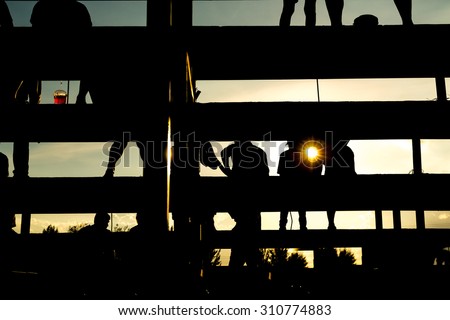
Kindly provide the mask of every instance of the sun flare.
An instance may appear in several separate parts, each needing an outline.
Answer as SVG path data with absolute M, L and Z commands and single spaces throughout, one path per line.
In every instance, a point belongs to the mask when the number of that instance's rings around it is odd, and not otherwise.
M 318 147 L 313 146 L 309 146 L 306 150 L 306 154 L 307 156 L 309 161 L 314 161 L 319 156 L 319 152 L 317 148 Z

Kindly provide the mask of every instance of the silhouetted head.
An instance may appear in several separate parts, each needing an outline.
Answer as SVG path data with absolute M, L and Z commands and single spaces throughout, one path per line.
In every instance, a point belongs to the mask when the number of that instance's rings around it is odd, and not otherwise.
M 107 228 L 110 220 L 110 217 L 108 213 L 106 212 L 97 212 L 94 218 L 94 225 L 100 228 L 105 229 Z
M 354 21 L 353 26 L 362 29 L 369 29 L 374 28 L 378 26 L 378 19 L 376 16 L 369 14 L 363 14 L 354 19 Z
M 144 217 L 142 216 L 144 216 L 143 212 L 139 211 L 136 214 L 136 221 L 138 225 L 142 224 L 144 219 Z
M 0 152 L 0 179 L 7 178 L 9 175 L 9 163 L 8 158 L 5 154 Z
M 3 231 L 8 231 L 12 229 L 16 226 L 16 221 L 15 214 L 13 213 L 6 213 L 0 212 L 0 229 L 3 233 Z

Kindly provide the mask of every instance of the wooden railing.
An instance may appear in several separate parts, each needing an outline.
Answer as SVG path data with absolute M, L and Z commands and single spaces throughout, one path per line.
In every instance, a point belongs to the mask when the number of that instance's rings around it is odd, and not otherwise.
M 81 34 L 65 30 L 65 37 L 82 37 L 83 48 L 74 47 L 71 42 L 44 45 L 41 39 L 55 39 L 56 35 L 24 28 L 0 32 L 0 40 L 3 46 L 2 59 L 15 68 L 2 69 L 2 77 L 38 77 L 44 80 L 67 79 L 78 80 L 98 74 L 137 81 L 143 78 L 163 89 L 156 92 L 150 85 L 149 98 L 137 106 L 60 106 L 50 105 L 5 107 L 0 111 L 3 122 L 0 128 L 0 142 L 12 142 L 19 138 L 34 142 L 108 142 L 120 128 L 146 128 L 148 141 L 162 141 L 170 117 L 172 136 L 194 134 L 197 141 L 264 140 L 290 140 L 309 132 L 322 137 L 327 132 L 339 133 L 340 137 L 353 140 L 412 139 L 415 166 L 413 175 L 359 175 L 346 182 L 346 190 L 339 189 L 340 182 L 324 176 L 310 181 L 310 186 L 293 189 L 278 177 L 270 177 L 265 185 L 259 187 L 257 206 L 264 211 L 278 212 L 282 208 L 294 210 L 300 205 L 313 212 L 331 208 L 339 210 L 414 210 L 422 214 L 424 210 L 448 210 L 450 206 L 445 188 L 450 182 L 448 174 L 421 174 L 419 140 L 424 139 L 450 139 L 450 130 L 447 122 L 450 114 L 444 78 L 450 77 L 450 62 L 445 51 L 438 45 L 427 46 L 431 37 L 445 39 L 450 32 L 450 25 L 419 25 L 408 28 L 393 26 L 381 26 L 371 30 L 358 30 L 348 26 L 338 30 L 327 27 L 318 27 L 312 30 L 297 26 L 285 31 L 275 27 L 192 27 L 188 28 L 98 27 Z M 318 79 L 381 78 L 436 78 L 436 101 L 334 102 L 195 103 L 189 100 L 186 79 L 186 52 L 190 59 L 194 80 Z M 152 194 L 166 195 L 166 175 L 150 175 L 150 179 L 135 177 L 104 179 L 99 177 L 73 178 L 31 178 L 24 180 L 9 178 L 2 184 L 2 207 L 16 212 L 35 213 L 51 213 L 92 212 L 102 208 L 112 212 L 135 212 L 143 207 L 153 208 Z M 419 218 L 418 230 L 339 230 L 331 235 L 325 230 L 311 230 L 306 233 L 265 231 L 259 239 L 262 247 L 284 247 L 315 248 L 327 245 L 356 247 L 413 243 L 434 247 L 450 246 L 450 230 L 424 230 L 423 218 Z M 225 178 L 201 177 L 197 174 L 172 177 L 171 186 L 178 185 L 184 194 L 172 194 L 169 208 L 164 207 L 166 199 L 157 198 L 158 216 L 165 215 L 175 204 L 183 213 L 184 200 L 190 200 L 189 206 L 214 211 L 227 211 L 233 202 L 223 201 L 230 193 L 229 181 Z M 214 236 L 202 239 L 209 247 L 224 248 L 230 247 L 230 232 L 219 232 Z M 55 68 L 55 50 L 66 55 L 67 65 Z M 340 42 L 336 51 L 330 52 L 330 42 Z M 200 238 L 195 238 L 191 245 L 198 245 Z M 302 118 L 316 121 L 301 122 Z M 40 48 L 31 53 L 29 48 Z M 353 195 L 350 202 L 346 193 Z

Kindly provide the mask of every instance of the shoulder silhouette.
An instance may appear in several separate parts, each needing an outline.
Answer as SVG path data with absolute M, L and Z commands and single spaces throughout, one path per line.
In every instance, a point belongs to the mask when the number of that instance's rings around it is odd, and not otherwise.
M 30 21 L 33 27 L 42 28 L 51 28 L 58 27 L 79 29 L 86 27 L 91 27 L 92 23 L 90 15 L 85 5 L 75 0 L 40 0 L 34 5 Z

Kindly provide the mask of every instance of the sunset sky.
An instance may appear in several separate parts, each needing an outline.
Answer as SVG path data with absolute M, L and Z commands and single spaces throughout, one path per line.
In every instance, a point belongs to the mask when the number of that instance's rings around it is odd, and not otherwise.
M 339 80 L 309 79 L 303 80 L 269 81 L 198 81 L 197 86 L 202 92 L 197 102 L 286 101 L 340 101 L 435 100 L 436 96 L 434 79 L 369 79 Z M 73 177 L 102 176 L 105 169 L 101 165 L 107 158 L 105 143 L 73 143 L 69 144 L 53 143 L 30 144 L 30 177 Z M 193 20 L 195 26 L 277 26 L 283 0 L 223 1 L 204 1 L 193 1 Z M 354 141 L 349 142 L 355 154 L 356 170 L 358 174 L 409 173 L 412 169 L 412 148 L 410 140 L 370 141 Z M 88 7 L 94 26 L 145 26 L 146 1 L 80 1 Z M 369 13 L 377 16 L 381 25 L 401 25 L 401 20 L 392 0 L 345 0 L 343 25 L 351 25 L 357 16 Z M 450 173 L 450 141 L 428 141 L 422 141 L 422 157 L 424 173 Z M 417 24 L 448 24 L 450 20 L 450 0 L 413 0 L 413 21 Z M 71 215 L 33 215 L 31 231 L 39 233 L 50 224 L 57 225 L 61 233 L 65 232 L 68 226 L 84 222 L 92 223 L 92 215 Z M 374 229 L 373 212 L 337 212 L 336 227 L 343 229 Z M 133 145 L 126 152 L 116 172 L 116 176 L 138 176 L 142 174 L 137 148 Z M 44 81 L 42 103 L 53 103 L 53 90 L 69 88 L 70 100 L 72 104 L 78 91 L 78 83 L 75 78 L 68 85 L 66 80 Z M 13 17 L 15 26 L 21 27 L 30 26 L 29 19 L 34 1 L 11 1 L 6 1 Z M 426 212 L 426 228 L 450 228 L 450 212 Z M 308 213 L 308 229 L 324 229 L 327 225 L 325 212 Z M 324 1 L 317 1 L 317 25 L 330 25 Z M 278 214 L 263 213 L 263 229 L 278 229 Z M 113 225 L 130 226 L 135 225 L 134 215 L 114 214 Z M 234 225 L 226 213 L 220 213 L 216 215 L 217 229 L 229 229 Z M 298 1 L 291 25 L 304 25 L 303 1 Z M 402 212 L 402 228 L 415 228 L 415 220 L 413 212 Z M 10 158 L 10 176 L 13 169 L 11 143 L 0 143 L 0 150 Z M 273 148 L 268 156 L 276 163 L 283 144 L 280 140 L 277 148 Z M 392 218 L 389 212 L 384 212 L 384 227 L 392 229 Z M 64 54 L 55 52 L 55 61 L 64 62 Z M 292 229 L 298 229 L 298 221 L 294 213 Z M 209 170 L 201 170 L 203 175 L 218 174 Z M 276 164 L 271 168 L 271 174 L 276 176 Z M 431 42 L 417 45 L 436 45 Z M 450 79 L 446 79 L 448 93 Z

